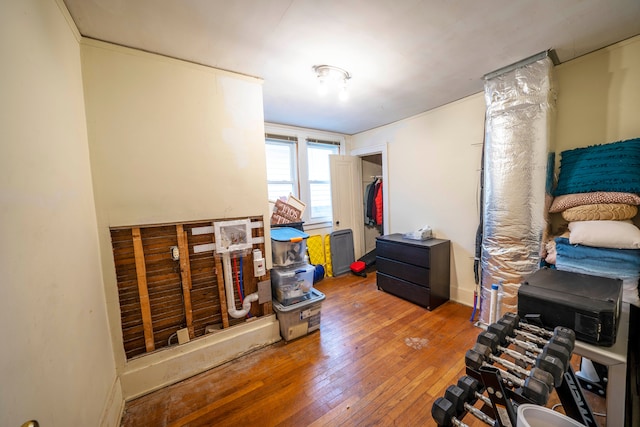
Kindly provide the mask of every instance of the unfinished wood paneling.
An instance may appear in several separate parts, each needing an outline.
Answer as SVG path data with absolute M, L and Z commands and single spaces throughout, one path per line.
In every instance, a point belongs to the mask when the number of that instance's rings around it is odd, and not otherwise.
M 111 236 L 113 249 L 120 306 L 123 343 L 127 359 L 146 352 L 138 288 L 132 234 L 132 229 L 128 229 L 116 229 L 111 231 Z
M 137 282 L 142 319 L 146 350 L 148 352 L 155 349 L 149 297 L 146 275 L 146 270 L 143 247 L 141 239 L 140 228 L 132 228 L 134 254 L 137 278 Z
M 243 323 L 246 319 L 234 319 L 227 316 L 222 264 L 213 250 L 196 253 L 194 248 L 201 245 L 214 243 L 214 233 L 192 234 L 194 228 L 211 227 L 216 220 L 205 220 L 196 222 L 112 228 L 111 234 L 120 306 L 123 343 L 127 359 L 158 349 L 177 344 L 176 331 L 186 327 L 191 338 L 203 336 L 207 327 L 224 328 Z M 253 276 L 252 251 L 245 251 L 242 264 L 244 295 L 257 291 L 258 279 Z M 253 303 L 249 316 L 259 316 L 271 313 L 271 303 L 261 304 Z M 252 237 L 263 237 L 262 217 L 252 217 L 250 221 L 261 226 L 252 229 Z M 172 260 L 171 246 L 179 247 L 180 260 Z M 241 309 L 240 298 L 234 284 L 235 307 Z M 264 242 L 253 245 L 264 252 Z M 268 280 L 268 274 L 260 280 Z
M 220 273 L 217 275 L 218 295 L 220 302 L 223 327 L 225 328 L 229 327 L 229 322 L 230 318 L 228 314 L 228 309 L 225 292 L 224 286 L 223 271 L 223 267 L 222 263 L 221 258 L 217 257 L 215 259 L 216 270 Z
M 261 304 L 260 310 L 259 314 L 264 315 L 268 315 L 273 313 L 272 305 L 271 301 Z M 252 229 L 253 237 L 262 238 L 264 241 L 264 227 L 257 227 Z M 270 280 L 270 274 L 268 270 L 267 270 L 265 275 L 257 278 L 255 281 L 255 288 L 257 292 L 257 283 L 260 281 L 265 281 Z M 254 249 L 260 249 L 263 255 L 263 257 L 266 256 L 265 247 L 265 243 L 258 243 L 260 244 L 254 245 Z M 253 269 L 251 266 L 251 274 L 253 274 Z M 258 222 L 258 219 L 253 220 Z
M 208 227 L 212 226 L 213 221 L 184 225 L 184 229 L 188 236 L 188 241 L 190 256 L 191 280 L 192 284 L 191 295 L 191 302 L 192 306 L 194 334 L 198 337 L 204 335 L 206 326 L 216 326 L 223 327 L 221 303 L 219 297 L 217 280 L 218 276 L 213 251 L 198 253 L 194 253 L 194 246 L 213 243 L 213 234 L 208 234 L 192 235 L 193 228 Z
M 167 346 L 170 338 L 177 330 L 185 327 L 185 319 L 180 269 L 179 261 L 172 260 L 170 247 L 178 245 L 175 224 L 141 228 L 145 253 L 145 260 L 147 268 L 147 279 L 154 325 L 155 343 L 156 348 L 162 348 Z M 178 342 L 176 337 L 173 342 Z
M 188 240 L 187 235 L 183 228 L 183 224 L 177 224 L 176 230 L 180 255 L 180 261 L 182 285 L 182 292 L 184 304 L 186 326 L 188 329 L 190 338 L 194 338 L 193 317 L 190 290 L 191 292 L 191 276 L 189 256 Z

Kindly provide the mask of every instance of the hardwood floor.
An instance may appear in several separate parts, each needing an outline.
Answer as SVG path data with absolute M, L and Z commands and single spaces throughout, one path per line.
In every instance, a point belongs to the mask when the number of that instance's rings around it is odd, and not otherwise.
M 287 343 L 283 341 L 258 350 L 226 364 L 127 403 L 121 426 L 426 426 L 436 425 L 431 416 L 431 403 L 464 373 L 464 353 L 473 345 L 479 331 L 470 321 L 471 308 L 457 303 L 449 302 L 430 312 L 418 306 L 378 290 L 375 283 L 375 273 L 370 273 L 366 279 L 351 275 L 325 279 L 315 286 L 326 295 L 321 312 L 321 330 Z M 473 426 L 486 425 L 468 416 L 463 420 Z

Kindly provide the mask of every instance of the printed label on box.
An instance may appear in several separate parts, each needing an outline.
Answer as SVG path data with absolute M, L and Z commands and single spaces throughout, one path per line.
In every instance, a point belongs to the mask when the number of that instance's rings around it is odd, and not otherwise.
M 308 309 L 300 312 L 300 320 L 306 319 L 320 312 L 320 308 L 317 308 L 313 307 Z

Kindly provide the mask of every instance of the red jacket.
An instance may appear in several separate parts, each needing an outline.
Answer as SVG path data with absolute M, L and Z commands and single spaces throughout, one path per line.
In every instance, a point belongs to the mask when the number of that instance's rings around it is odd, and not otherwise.
M 382 186 L 382 182 L 380 181 L 376 187 L 375 200 L 374 198 L 375 204 L 375 220 L 377 225 L 382 225 L 383 221 L 383 209 Z

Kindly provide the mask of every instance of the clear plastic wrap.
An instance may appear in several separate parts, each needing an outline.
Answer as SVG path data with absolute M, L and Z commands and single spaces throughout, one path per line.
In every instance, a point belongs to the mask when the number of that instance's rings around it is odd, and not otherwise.
M 548 219 L 547 208 L 551 198 L 548 178 L 553 171 L 551 147 L 551 131 L 555 116 L 555 93 L 553 83 L 553 62 L 548 56 L 485 81 L 485 99 L 487 104 L 484 167 L 483 235 L 481 257 L 482 277 L 480 321 L 488 323 L 490 308 L 489 304 L 492 284 L 499 284 L 501 296 L 498 317 L 506 311 L 517 311 L 517 292 L 523 277 L 538 270 L 544 247 L 543 240 L 548 230 Z

